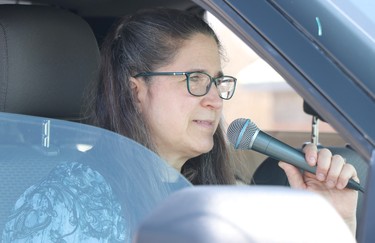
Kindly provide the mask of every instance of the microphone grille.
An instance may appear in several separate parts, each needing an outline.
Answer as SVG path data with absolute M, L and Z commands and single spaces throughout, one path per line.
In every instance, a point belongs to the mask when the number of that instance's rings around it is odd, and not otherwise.
M 228 139 L 233 146 L 237 149 L 251 149 L 250 145 L 250 141 L 251 143 L 253 137 L 258 130 L 258 128 L 255 123 L 254 123 L 249 119 L 241 118 L 234 120 L 229 126 L 227 131 L 227 135 Z

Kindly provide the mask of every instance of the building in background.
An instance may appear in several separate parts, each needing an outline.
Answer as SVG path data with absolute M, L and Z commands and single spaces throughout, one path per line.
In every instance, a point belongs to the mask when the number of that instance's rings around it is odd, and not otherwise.
M 225 74 L 237 77 L 238 81 L 238 85 L 234 97 L 230 100 L 224 102 L 224 116 L 227 124 L 240 117 L 249 118 L 258 125 L 259 129 L 271 131 L 301 131 L 306 132 L 311 130 L 311 117 L 303 112 L 303 100 L 278 73 L 245 44 L 225 26 L 211 14 L 207 12 L 207 20 L 216 32 L 223 46 L 224 52 L 223 70 Z M 334 130 L 327 124 L 321 121 L 320 126 L 320 131 L 327 132 L 331 132 Z

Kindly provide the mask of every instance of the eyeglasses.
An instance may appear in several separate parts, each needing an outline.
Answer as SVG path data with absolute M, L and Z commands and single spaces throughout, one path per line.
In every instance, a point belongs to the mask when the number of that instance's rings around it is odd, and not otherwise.
M 223 76 L 215 78 L 212 77 L 208 74 L 204 72 L 200 72 L 145 72 L 139 73 L 134 76 L 135 78 L 139 77 L 158 76 L 172 76 L 185 75 L 186 79 L 187 87 L 188 91 L 191 95 L 199 97 L 206 95 L 209 91 L 213 82 L 217 88 L 219 96 L 223 99 L 228 100 L 233 96 L 235 90 L 236 84 L 237 79 L 231 76 Z

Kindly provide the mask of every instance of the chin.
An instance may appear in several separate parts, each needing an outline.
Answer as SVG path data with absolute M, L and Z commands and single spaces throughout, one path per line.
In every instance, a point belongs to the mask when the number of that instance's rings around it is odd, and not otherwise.
M 198 147 L 198 151 L 199 155 L 202 154 L 207 153 L 212 150 L 213 146 L 213 141 L 212 143 L 206 144 L 200 144 L 202 145 Z

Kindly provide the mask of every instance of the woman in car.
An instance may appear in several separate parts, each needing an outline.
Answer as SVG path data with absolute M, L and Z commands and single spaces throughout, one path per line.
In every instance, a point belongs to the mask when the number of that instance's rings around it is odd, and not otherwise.
M 236 184 L 236 179 L 222 125 L 223 100 L 231 99 L 235 90 L 236 78 L 222 74 L 221 63 L 222 50 L 218 38 L 206 22 L 193 14 L 176 10 L 157 9 L 142 11 L 122 19 L 115 25 L 102 46 L 102 60 L 98 85 L 94 93 L 95 98 L 92 118 L 95 125 L 108 129 L 128 137 L 142 144 L 155 152 L 194 184 Z M 311 166 L 318 166 L 316 175 L 301 172 L 291 165 L 282 162 L 278 163 L 287 175 L 290 185 L 294 188 L 300 188 L 319 193 L 328 199 L 334 206 L 354 233 L 356 229 L 356 214 L 357 194 L 356 190 L 344 189 L 349 179 L 359 180 L 354 167 L 346 163 L 342 157 L 337 155 L 333 156 L 329 150 L 323 149 L 319 151 L 314 145 L 306 145 L 304 149 L 306 160 Z

